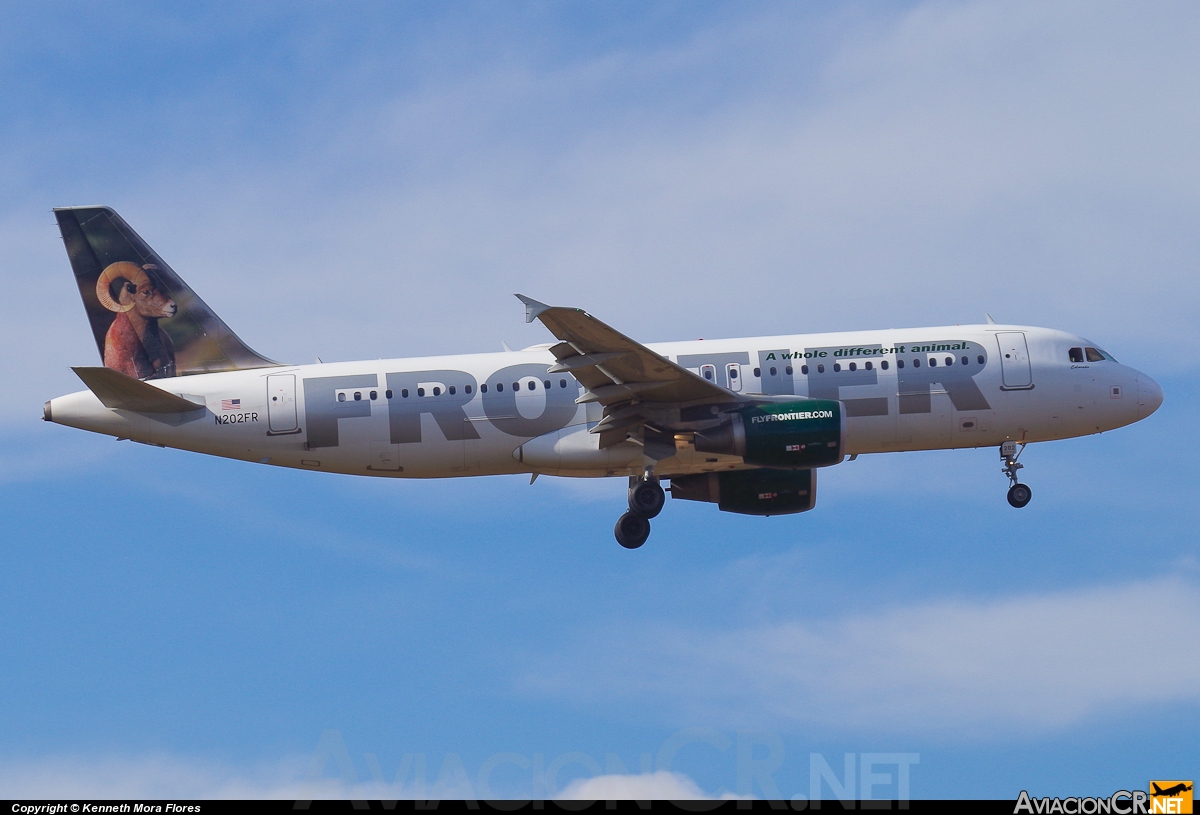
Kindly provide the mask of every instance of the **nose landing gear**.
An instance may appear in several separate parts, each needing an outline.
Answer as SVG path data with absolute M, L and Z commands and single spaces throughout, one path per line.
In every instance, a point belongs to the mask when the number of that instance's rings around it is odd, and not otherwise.
M 656 517 L 661 511 L 665 502 L 665 493 L 652 471 L 648 470 L 644 477 L 631 477 L 628 495 L 629 510 L 618 519 L 614 532 L 617 542 L 626 549 L 636 549 L 645 543 L 651 531 L 650 519 Z
M 1019 451 L 1017 442 L 1007 441 L 1000 446 L 1000 455 L 1004 463 L 1002 471 L 1009 479 L 1011 485 L 1006 496 L 1009 504 L 1015 508 L 1022 508 L 1028 504 L 1033 496 L 1030 486 L 1018 482 L 1017 471 L 1025 467 L 1017 461 L 1026 445 L 1021 443 Z

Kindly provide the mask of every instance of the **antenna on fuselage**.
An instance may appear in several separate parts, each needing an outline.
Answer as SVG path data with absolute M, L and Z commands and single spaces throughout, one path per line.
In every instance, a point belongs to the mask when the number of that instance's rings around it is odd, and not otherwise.
M 990 313 L 985 313 L 987 324 L 993 324 L 991 325 L 997 324 L 995 320 Z

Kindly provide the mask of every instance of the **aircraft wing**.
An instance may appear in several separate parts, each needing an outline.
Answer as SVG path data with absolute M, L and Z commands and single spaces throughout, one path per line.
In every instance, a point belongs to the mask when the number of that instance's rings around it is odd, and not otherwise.
M 598 402 L 606 408 L 604 418 L 591 432 L 601 434 L 601 448 L 624 441 L 629 429 L 635 429 L 645 423 L 645 418 L 638 405 L 645 402 L 681 404 L 728 403 L 741 401 L 738 395 L 683 368 L 612 328 L 581 309 L 549 306 L 517 293 L 526 308 L 526 321 L 540 320 L 560 342 L 549 349 L 558 361 L 549 372 L 570 372 L 587 390 L 578 402 Z

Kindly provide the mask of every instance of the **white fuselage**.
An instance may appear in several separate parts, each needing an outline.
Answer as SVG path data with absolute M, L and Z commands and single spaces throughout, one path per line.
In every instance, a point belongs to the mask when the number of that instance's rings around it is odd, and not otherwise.
M 360 475 L 421 478 L 530 472 L 582 476 L 639 474 L 643 467 L 642 449 L 631 441 L 600 450 L 597 436 L 586 431 L 602 417 L 599 405 L 574 403 L 584 390 L 570 375 L 545 373 L 555 360 L 545 345 L 512 352 L 290 366 L 152 380 L 151 384 L 194 401 L 201 409 L 185 414 L 143 414 L 106 408 L 90 390 L 56 398 L 47 404 L 47 418 L 57 423 L 147 443 L 268 464 Z M 994 446 L 1008 440 L 1035 442 L 1093 434 L 1132 423 L 1152 413 L 1162 401 L 1161 388 L 1149 377 L 1110 359 L 1072 362 L 1068 350 L 1093 344 L 1079 337 L 1051 329 L 990 324 L 652 344 L 650 349 L 736 393 L 840 399 L 847 407 L 845 454 Z M 656 472 L 663 477 L 744 466 L 739 458 L 699 453 L 681 438 L 675 456 L 658 462 Z

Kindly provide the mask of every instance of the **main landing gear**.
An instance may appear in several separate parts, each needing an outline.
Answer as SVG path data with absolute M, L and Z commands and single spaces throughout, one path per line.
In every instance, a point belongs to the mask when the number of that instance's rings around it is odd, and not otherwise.
M 628 496 L 629 511 L 625 513 L 618 519 L 614 531 L 617 542 L 626 549 L 635 549 L 643 545 L 648 538 L 651 530 L 650 519 L 661 513 L 665 500 L 665 493 L 657 478 L 649 470 L 644 477 L 630 477 Z
M 1032 492 L 1030 487 L 1018 481 L 1017 472 L 1025 466 L 1017 462 L 1026 445 L 1021 443 L 1019 451 L 1017 442 L 1007 441 L 1001 445 L 1000 455 L 1004 463 L 1002 471 L 1009 479 L 1011 485 L 1007 495 L 1008 502 L 1015 508 L 1023 508 L 1029 503 L 1032 497 Z

